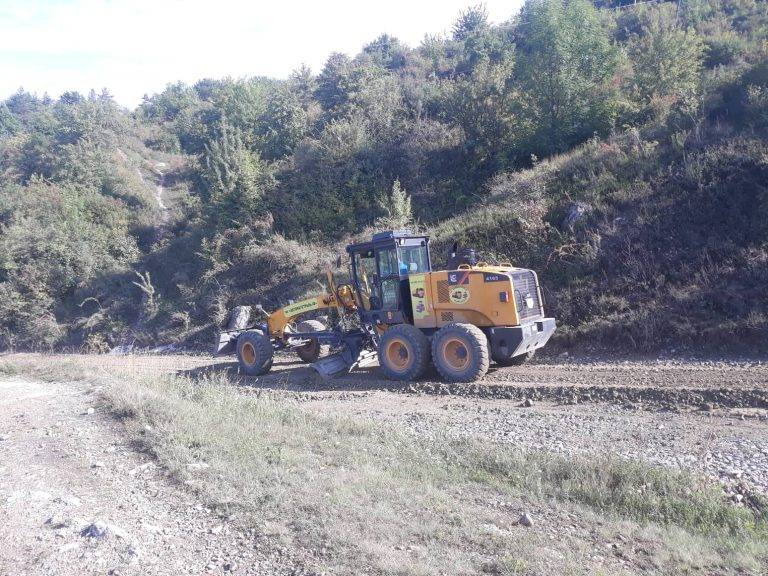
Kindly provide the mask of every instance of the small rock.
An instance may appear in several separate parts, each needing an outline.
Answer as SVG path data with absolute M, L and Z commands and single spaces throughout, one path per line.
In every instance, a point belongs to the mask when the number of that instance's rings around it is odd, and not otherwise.
M 50 493 L 43 491 L 34 491 L 30 493 L 30 499 L 33 501 L 46 501 L 51 499 L 52 497 Z
M 110 534 L 120 539 L 127 539 L 127 533 L 122 529 L 114 525 L 108 524 L 102 521 L 95 521 L 84 528 L 81 532 L 81 536 L 86 537 L 100 539 L 108 537 Z
M 96 461 L 95 463 L 94 461 L 91 465 L 92 468 L 100 468 L 104 467 L 104 463 L 101 461 Z
M 152 462 L 148 462 L 137 466 L 129 471 L 128 472 L 129 475 L 135 475 L 146 471 L 154 468 L 156 466 Z
M 10 438 L 6 435 L 0 435 L 0 441 L 6 441 Z
M 107 537 L 109 531 L 107 524 L 101 521 L 96 521 L 89 525 L 84 528 L 81 532 L 81 536 L 91 538 L 101 539 Z
M 219 525 L 212 527 L 209 531 L 210 533 L 215 535 L 221 533 L 223 529 L 223 525 Z
M 142 523 L 142 528 L 148 532 L 153 533 L 158 533 L 162 531 L 162 528 L 158 526 L 150 524 L 144 523 Z
M 223 569 L 228 572 L 233 572 L 237 569 L 237 565 L 238 566 L 236 562 L 229 562 L 224 564 Z
M 534 524 L 532 518 L 529 513 L 525 512 L 521 516 L 518 522 L 521 525 L 526 527 L 530 527 Z
M 95 413 L 95 412 L 94 408 L 90 407 L 86 410 L 86 414 L 89 415 L 91 415 Z
M 522 402 L 521 406 L 524 407 L 528 408 L 533 407 L 533 401 L 529 398 L 527 398 Z

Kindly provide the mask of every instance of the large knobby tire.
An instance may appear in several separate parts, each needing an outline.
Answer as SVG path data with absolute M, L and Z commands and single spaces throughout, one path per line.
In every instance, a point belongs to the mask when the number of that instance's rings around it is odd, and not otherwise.
M 516 356 L 512 357 L 500 356 L 492 354 L 492 358 L 497 365 L 504 366 L 520 366 L 528 362 L 535 354 L 535 350 Z
M 435 334 L 432 340 L 432 355 L 435 366 L 444 379 L 451 382 L 472 382 L 481 378 L 486 374 L 489 367 L 489 349 L 487 337 L 478 326 L 461 323 L 452 323 L 444 326 Z
M 271 369 L 273 361 L 273 347 L 269 337 L 262 332 L 257 330 L 250 330 L 239 335 L 237 341 L 237 356 L 239 364 L 245 374 L 253 376 L 261 375 L 266 373 Z
M 379 363 L 382 371 L 387 378 L 392 380 L 409 381 L 419 378 L 425 371 L 429 364 L 430 352 L 428 339 L 421 330 L 409 324 L 400 324 L 388 328 L 381 337 L 378 348 Z
M 302 361 L 308 363 L 313 363 L 323 356 L 327 356 L 330 350 L 330 346 L 321 344 L 317 339 L 311 339 L 308 343 L 294 349 L 297 354 Z M 305 333 L 312 332 L 319 332 L 327 329 L 325 325 L 319 320 L 306 320 L 301 322 L 297 326 L 297 332 Z

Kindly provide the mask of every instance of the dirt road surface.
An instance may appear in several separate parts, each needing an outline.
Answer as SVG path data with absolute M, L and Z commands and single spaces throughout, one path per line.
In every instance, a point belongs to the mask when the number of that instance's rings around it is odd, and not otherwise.
M 264 389 L 298 398 L 306 409 L 322 413 L 352 414 L 382 422 L 395 422 L 414 435 L 469 437 L 562 453 L 611 454 L 673 468 L 685 468 L 720 481 L 736 502 L 746 492 L 768 493 L 768 363 L 760 361 L 693 361 L 561 362 L 495 370 L 480 384 L 448 386 L 435 381 L 434 375 L 408 386 L 380 379 L 374 368 L 326 381 L 292 358 L 279 358 L 272 373 L 260 378 L 240 378 L 233 360 L 177 355 L 173 356 L 61 356 L 61 360 L 108 372 L 118 368 L 137 377 L 177 374 L 199 377 L 222 370 L 240 381 L 242 394 L 261 393 Z M 127 442 L 121 423 L 103 413 L 98 404 L 98 390 L 86 383 L 42 383 L 20 375 L 0 379 L 0 576 L 27 574 L 195 574 L 235 572 L 245 574 L 302 574 L 302 560 L 262 535 L 239 526 L 236 518 L 222 518 L 203 507 L 187 487 L 174 484 L 150 457 Z M 9 358 L 18 366 L 34 366 L 36 355 L 15 355 Z
M 16 378 L 0 382 L 0 576 L 45 575 L 57 576 L 150 574 L 155 575 L 202 574 L 237 570 L 237 574 L 293 574 L 298 564 L 279 545 L 238 527 L 236 518 L 222 518 L 201 505 L 193 493 L 171 482 L 148 456 L 126 442 L 121 424 L 98 409 L 97 392 L 82 384 L 42 383 Z

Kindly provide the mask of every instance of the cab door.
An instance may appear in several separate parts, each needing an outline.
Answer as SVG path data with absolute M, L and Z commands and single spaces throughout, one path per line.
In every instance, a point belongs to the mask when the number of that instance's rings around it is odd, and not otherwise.
M 385 310 L 398 310 L 400 307 L 400 274 L 398 257 L 396 247 L 389 247 L 377 248 L 376 253 L 378 269 L 378 279 L 377 286 L 381 301 L 380 309 Z

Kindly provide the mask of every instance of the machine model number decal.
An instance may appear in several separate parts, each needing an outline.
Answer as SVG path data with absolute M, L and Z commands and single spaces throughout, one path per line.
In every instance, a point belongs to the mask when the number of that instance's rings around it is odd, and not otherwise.
M 490 273 L 484 273 L 484 282 L 500 282 L 509 280 L 508 276 L 502 274 Z
M 448 279 L 449 285 L 464 285 L 469 284 L 469 278 L 470 270 L 461 270 L 463 271 L 448 272 Z
M 300 314 L 306 312 L 318 309 L 318 305 L 317 298 L 312 298 L 291 304 L 283 308 L 285 316 L 289 318 Z
M 468 289 L 461 286 L 455 286 L 450 290 L 449 297 L 450 301 L 457 304 L 463 304 L 467 302 L 470 298 L 470 293 Z

